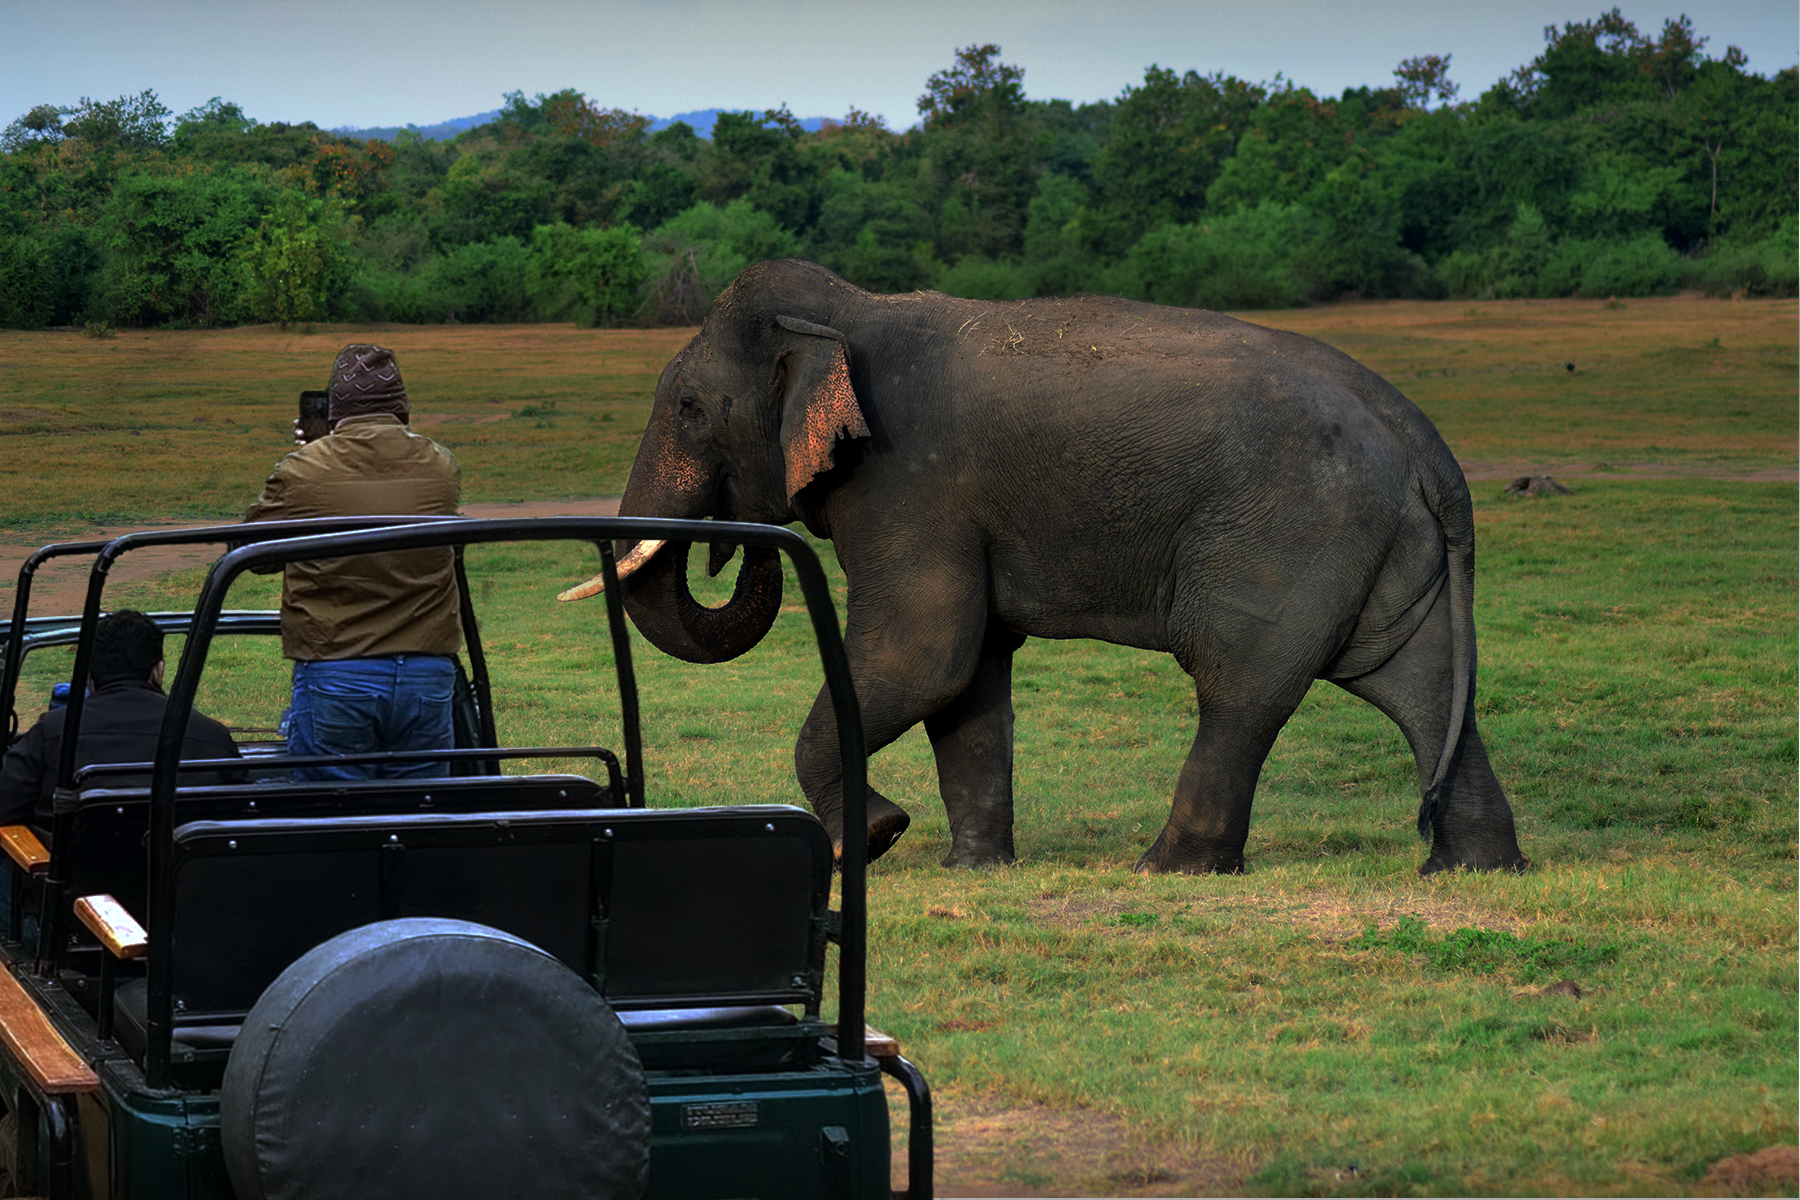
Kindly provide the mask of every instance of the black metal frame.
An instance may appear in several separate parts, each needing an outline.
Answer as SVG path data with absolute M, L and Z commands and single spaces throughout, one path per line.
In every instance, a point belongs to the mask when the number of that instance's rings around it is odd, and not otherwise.
M 18 733 L 14 703 L 25 652 L 40 645 L 76 644 L 78 655 L 71 678 L 85 678 L 93 629 L 100 615 L 99 598 L 113 561 L 129 550 L 156 545 L 223 544 L 238 545 L 276 538 L 422 523 L 463 520 L 459 517 L 389 516 L 315 518 L 136 532 L 108 540 L 84 540 L 49 544 L 33 552 L 21 565 L 16 581 L 14 602 L 0 661 L 0 708 L 7 713 L 9 737 Z M 53 558 L 95 554 L 82 615 L 29 618 L 30 595 L 37 571 Z M 471 661 L 471 678 L 483 715 L 483 732 L 490 745 L 493 739 L 485 656 L 481 648 L 459 546 L 456 559 L 462 626 Z M 187 633 L 189 614 L 148 613 L 166 633 Z M 78 721 L 80 689 L 71 688 L 71 722 Z M 263 616 L 245 611 L 231 614 L 240 617 Z
M 16 704 L 17 690 L 22 682 L 26 657 L 36 651 L 62 646 L 74 647 L 80 639 L 81 627 L 79 615 L 65 616 L 26 618 L 22 636 L 16 639 L 10 637 L 10 627 L 0 631 L 0 642 L 6 646 L 5 666 L 0 668 L 0 710 L 7 714 L 7 737 L 16 737 L 20 731 Z M 279 633 L 279 611 L 271 610 L 227 610 L 222 614 L 219 634 L 272 636 Z M 143 614 L 167 635 L 186 636 L 192 614 L 183 611 L 156 611 Z M 12 649 L 16 644 L 17 658 L 13 660 Z
M 304 535 L 327 536 L 331 533 L 427 523 L 456 525 L 464 522 L 458 517 L 395 516 L 334 517 L 135 532 L 107 541 L 97 552 L 90 572 L 71 680 L 82 681 L 90 674 L 93 636 L 101 614 L 101 598 L 112 564 L 126 552 L 148 546 L 223 544 L 240 547 Z M 63 737 L 56 786 L 59 794 L 73 787 L 78 737 Z M 86 690 L 72 686 L 64 730 L 78 731 Z M 207 628 L 207 637 L 212 637 L 216 626 Z M 15 603 L 15 619 L 23 598 Z
M 602 746 L 527 747 L 500 748 L 485 746 L 445 750 L 387 751 L 353 755 L 306 756 L 273 755 L 255 760 L 257 769 L 372 763 L 400 763 L 416 761 L 446 762 L 562 758 L 594 758 L 605 766 L 612 792 L 626 801 L 624 806 L 633 807 L 625 793 L 621 766 L 614 752 Z M 76 790 L 111 776 L 142 775 L 154 770 L 154 762 L 90 764 L 80 769 L 76 777 Z M 179 774 L 242 768 L 246 762 L 241 758 L 183 760 L 176 766 Z
M 464 518 L 452 516 L 371 515 L 351 517 L 330 517 L 139 531 L 108 540 L 53 543 L 33 552 L 20 567 L 0 680 L 0 696 L 11 724 L 16 717 L 14 700 L 32 623 L 28 617 L 31 586 L 39 567 L 54 558 L 91 553 L 95 554 L 75 639 L 76 652 L 70 681 L 84 681 L 90 673 L 93 637 L 102 613 L 101 598 L 113 563 L 129 551 L 153 546 L 221 544 L 238 547 L 299 536 L 321 536 L 400 526 L 463 524 Z M 475 668 L 471 680 L 484 735 L 491 746 L 493 724 L 486 666 L 463 566 L 461 544 L 453 544 L 464 640 Z M 59 812 L 74 804 L 80 721 L 85 704 L 85 687 L 70 687 L 52 805 Z M 63 933 L 61 908 L 53 904 L 45 906 L 40 923 L 39 965 L 48 963 L 47 950 Z M 177 631 L 178 615 L 168 613 L 159 624 L 167 632 Z M 46 878 L 47 894 L 54 896 L 60 883 L 53 875 Z M 209 639 L 219 631 L 217 619 L 206 630 Z M 191 614 L 180 631 L 193 635 Z M 67 624 L 66 618 L 56 618 L 58 628 Z M 52 828 L 52 845 L 61 830 Z
M 754 524 L 633 518 L 555 517 L 423 523 L 261 541 L 236 547 L 215 563 L 195 604 L 190 634 L 170 685 L 150 790 L 146 1078 L 152 1088 L 169 1086 L 172 1048 L 172 921 L 174 913 L 176 789 L 185 730 L 211 640 L 232 582 L 246 571 L 271 570 L 291 561 L 365 553 L 519 541 L 590 541 L 599 549 L 620 698 L 625 752 L 624 793 L 633 807 L 644 806 L 644 771 L 635 675 L 613 544 L 655 538 L 767 547 L 789 555 L 806 601 L 836 719 L 844 773 L 845 823 L 841 864 L 841 922 L 838 991 L 838 1057 L 853 1062 L 865 1061 L 866 941 L 866 762 L 860 717 L 829 587 L 817 557 L 804 539 L 788 529 Z M 97 561 L 83 631 L 97 618 L 99 579 L 105 572 Z M 234 535 L 257 527 L 233 526 Z
M 908 1187 L 905 1195 L 922 1200 L 927 1200 L 934 1195 L 934 1122 L 930 1090 L 924 1076 L 913 1063 L 896 1053 L 878 1060 L 881 1071 L 899 1081 L 908 1098 L 910 1119 L 907 1154 L 908 1166 Z

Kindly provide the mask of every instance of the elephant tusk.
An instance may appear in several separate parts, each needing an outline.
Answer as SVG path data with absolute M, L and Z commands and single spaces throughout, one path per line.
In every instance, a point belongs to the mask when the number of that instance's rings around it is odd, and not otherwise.
M 667 544 L 666 540 L 653 539 L 638 542 L 616 565 L 617 576 L 621 581 L 643 566 Z M 604 571 L 585 582 L 559 593 L 558 600 L 564 602 L 585 599 L 603 592 L 605 587 Z

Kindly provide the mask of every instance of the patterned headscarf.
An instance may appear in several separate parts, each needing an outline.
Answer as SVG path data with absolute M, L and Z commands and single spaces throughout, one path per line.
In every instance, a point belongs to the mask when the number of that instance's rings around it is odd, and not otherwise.
M 328 390 L 329 419 L 334 424 L 347 418 L 380 413 L 392 414 L 405 422 L 409 409 L 406 390 L 392 352 L 385 348 L 367 344 L 352 344 L 340 351 L 334 366 Z

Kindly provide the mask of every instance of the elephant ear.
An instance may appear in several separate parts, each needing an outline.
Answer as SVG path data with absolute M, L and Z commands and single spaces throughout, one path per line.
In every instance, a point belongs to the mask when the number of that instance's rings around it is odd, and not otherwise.
M 835 446 L 839 438 L 869 437 L 870 432 L 850 382 L 845 340 L 839 331 L 796 318 L 776 316 L 778 325 L 796 335 L 783 353 L 785 370 L 780 439 L 786 468 L 786 488 L 789 501 L 814 479 L 833 467 Z

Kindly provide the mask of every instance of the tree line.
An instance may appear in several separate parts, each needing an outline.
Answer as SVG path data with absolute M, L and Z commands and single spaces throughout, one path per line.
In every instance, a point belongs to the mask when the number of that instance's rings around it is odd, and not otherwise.
M 1543 53 L 1467 101 L 1440 55 L 1402 61 L 1389 84 L 1323 97 L 1280 77 L 1269 83 L 1155 66 L 1111 101 L 1033 100 L 997 45 L 970 45 L 925 83 L 917 127 L 898 132 L 857 109 L 808 133 L 786 109 L 722 113 L 707 138 L 681 122 L 652 133 L 644 116 L 598 106 L 577 91 L 507 96 L 497 119 L 449 139 L 359 140 L 305 124 L 260 123 L 221 98 L 175 117 L 154 94 L 35 106 L 0 133 L 0 326 L 181 326 L 331 320 L 411 322 L 575 320 L 599 325 L 692 323 L 742 267 L 767 256 L 805 255 L 878 292 L 925 287 L 992 300 L 1089 291 L 1206 308 L 1271 308 L 1357 297 L 1630 296 L 1699 288 L 1715 294 L 1794 295 L 1797 287 L 1797 71 L 1757 76 L 1735 46 L 1714 57 L 1685 15 L 1646 35 L 1614 10 L 1546 29 Z

